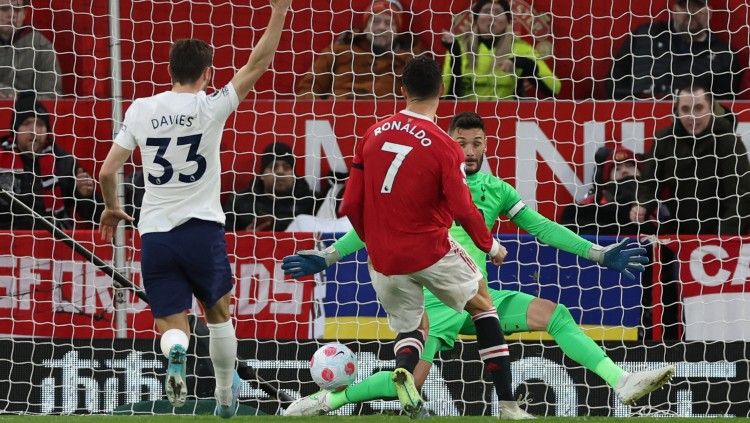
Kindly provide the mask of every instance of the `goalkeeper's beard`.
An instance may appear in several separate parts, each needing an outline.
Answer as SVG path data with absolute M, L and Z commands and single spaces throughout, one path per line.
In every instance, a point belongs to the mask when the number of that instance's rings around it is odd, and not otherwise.
M 465 171 L 467 176 L 472 175 L 480 171 L 481 170 L 484 158 L 484 157 L 483 153 L 478 159 L 469 160 L 465 160 L 465 164 L 467 165 Z M 469 166 L 469 164 L 475 165 L 475 166 L 472 170 Z

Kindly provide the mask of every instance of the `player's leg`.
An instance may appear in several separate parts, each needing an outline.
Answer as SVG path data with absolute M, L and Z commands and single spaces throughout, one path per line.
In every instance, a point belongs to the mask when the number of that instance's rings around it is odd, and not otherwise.
M 630 404 L 638 399 L 659 388 L 669 381 L 674 372 L 674 367 L 666 366 L 654 370 L 637 372 L 630 374 L 611 360 L 602 349 L 590 337 L 586 335 L 570 314 L 569 310 L 563 304 L 556 304 L 548 300 L 536 298 L 528 306 L 527 318 L 529 330 L 546 330 L 555 340 L 567 356 L 604 379 L 608 385 L 614 389 L 623 403 Z
M 669 366 L 652 371 L 634 373 L 632 377 L 608 357 L 601 347 L 585 334 L 564 305 L 516 291 L 502 291 L 491 289 L 489 291 L 499 315 L 503 316 L 502 327 L 505 334 L 530 331 L 545 331 L 550 334 L 568 357 L 601 377 L 616 391 L 623 401 L 632 402 L 633 395 L 645 395 L 650 387 L 666 382 L 665 375 L 670 372 Z M 461 329 L 461 334 L 476 334 L 472 322 L 466 322 Z M 638 381 L 638 387 L 634 387 Z
M 392 381 L 393 371 L 382 371 L 372 374 L 359 383 L 348 386 L 345 390 L 338 392 L 321 391 L 293 402 L 286 410 L 285 415 L 292 416 L 309 416 L 326 414 L 348 404 L 359 403 L 379 399 L 393 399 L 397 397 L 396 385 Z M 429 323 L 429 335 L 424 345 L 424 349 L 413 373 L 416 391 L 421 391 L 421 387 L 429 374 L 433 360 L 438 351 L 452 348 L 462 326 L 465 313 L 455 311 L 444 304 L 428 291 L 424 293 L 424 305 Z
M 155 318 L 155 322 L 159 331 L 162 335 L 160 341 L 161 352 L 168 358 L 168 364 L 165 385 L 165 390 L 168 400 L 176 407 L 181 407 L 185 402 L 187 395 L 186 369 L 187 351 L 189 344 L 189 337 L 190 333 L 189 324 L 186 313 L 184 311 L 170 315 Z M 147 292 L 150 300 L 154 297 Z
M 424 343 L 429 331 L 428 319 L 424 311 L 424 301 L 422 287 L 418 280 L 409 275 L 397 275 L 387 276 L 379 273 L 369 264 L 373 287 L 379 301 L 387 313 L 389 325 L 397 334 L 394 346 L 396 368 L 393 373 L 393 381 L 396 387 L 397 394 L 404 410 L 412 416 L 420 414 L 423 404 L 423 400 L 414 386 L 412 373 L 424 348 Z
M 505 403 L 511 403 L 515 404 L 512 387 L 511 364 L 509 354 L 509 350 L 502 331 L 497 311 L 487 289 L 486 282 L 482 279 L 479 291 L 466 305 L 466 309 L 470 314 L 475 327 L 480 357 L 484 363 L 485 369 L 492 377 L 501 406 Z
M 168 359 L 168 364 L 165 385 L 166 395 L 174 407 L 183 406 L 187 395 L 186 370 L 186 361 L 190 330 L 185 310 L 191 308 L 193 296 L 190 283 L 179 265 L 173 247 L 172 233 L 148 233 L 143 235 L 141 243 L 142 251 L 141 269 L 144 287 L 149 299 L 149 303 L 157 328 L 161 334 L 160 344 L 162 352 Z
M 219 223 L 197 220 L 192 220 L 181 226 L 181 245 L 193 245 L 194 247 L 183 253 L 181 264 L 189 275 L 194 295 L 202 303 L 209 332 L 209 355 L 213 366 L 216 385 L 215 395 L 217 403 L 215 414 L 225 417 L 234 416 L 238 404 L 237 399 L 240 386 L 239 379 L 235 372 L 237 356 L 237 340 L 229 309 L 233 287 L 233 277 L 226 253 L 226 242 L 223 228 Z
M 521 410 L 513 399 L 512 383 L 509 353 L 501 328 L 497 312 L 487 290 L 486 283 L 474 262 L 468 258 L 464 250 L 458 245 L 451 241 L 452 247 L 448 254 L 434 265 L 419 273 L 428 289 L 447 306 L 456 311 L 467 310 L 472 317 L 476 329 L 480 355 L 486 370 L 492 377 L 501 406 L 504 418 L 531 418 L 531 416 Z
M 238 398 L 241 381 L 236 371 L 237 349 L 238 342 L 229 311 L 229 307 L 231 300 L 231 291 L 219 299 L 213 307 L 206 307 L 204 311 L 209 331 L 209 354 L 213 367 L 216 384 L 215 395 L 217 401 L 216 414 L 226 418 L 235 415 L 238 404 Z
M 391 379 L 393 372 L 387 371 L 381 371 L 370 376 L 361 382 L 351 385 L 339 393 L 333 393 L 331 404 L 338 408 L 346 404 L 364 402 L 379 399 L 389 400 L 397 397 L 395 385 Z M 430 336 L 425 343 L 425 348 L 413 372 L 414 382 L 417 390 L 421 390 L 421 387 L 429 374 L 433 360 L 439 349 L 440 341 Z
M 294 401 L 284 413 L 288 416 L 304 416 L 323 415 L 336 410 L 346 405 L 381 399 L 390 400 L 397 398 L 397 392 L 392 371 L 380 371 L 369 376 L 362 381 L 348 386 L 345 390 L 337 392 L 321 391 Z M 430 371 L 434 357 L 441 348 L 442 341 L 430 335 L 425 343 L 425 348 L 413 373 L 416 390 L 420 390 Z M 412 416 L 414 418 L 425 416 L 426 412 L 424 409 L 421 414 Z
M 589 337 L 583 331 L 573 318 L 566 306 L 544 299 L 536 298 L 528 304 L 527 318 L 529 330 L 543 330 L 549 333 L 567 356 L 604 379 L 612 388 L 616 387 L 621 378 L 625 375 L 625 371 L 614 363 L 598 345 Z
M 505 334 L 532 331 L 547 331 L 555 340 L 567 356 L 602 377 L 613 389 L 625 372 L 607 357 L 605 352 L 586 335 L 576 323 L 565 306 L 521 292 L 489 289 L 489 293 L 499 316 L 502 316 L 502 329 Z M 461 330 L 461 334 L 476 334 L 472 322 L 467 322 Z

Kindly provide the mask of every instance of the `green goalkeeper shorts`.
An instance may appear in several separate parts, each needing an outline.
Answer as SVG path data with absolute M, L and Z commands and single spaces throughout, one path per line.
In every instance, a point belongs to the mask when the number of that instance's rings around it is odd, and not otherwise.
M 459 335 L 476 335 L 476 329 L 468 312 L 457 312 L 442 303 L 438 298 L 426 291 L 425 296 L 425 309 L 429 319 L 429 335 L 422 354 L 421 359 L 431 363 L 438 352 L 453 349 L 455 342 Z M 509 334 L 528 331 L 527 318 L 527 312 L 529 305 L 536 297 L 522 292 L 488 289 L 499 315 L 504 334 Z

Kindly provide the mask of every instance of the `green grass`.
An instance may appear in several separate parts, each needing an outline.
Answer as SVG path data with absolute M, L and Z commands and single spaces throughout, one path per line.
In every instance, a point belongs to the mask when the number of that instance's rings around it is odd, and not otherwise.
M 211 416 L 112 416 L 95 415 L 91 416 L 0 416 L 0 422 L 30 422 L 89 423 L 94 422 L 115 423 L 162 422 L 167 423 L 190 422 L 220 422 L 225 420 Z M 250 421 L 254 423 L 269 422 L 287 422 L 285 421 L 312 423 L 377 423 L 381 422 L 390 423 L 405 423 L 410 421 L 407 417 L 383 415 L 374 415 L 372 416 L 345 416 L 293 417 L 271 416 L 250 417 L 246 416 L 238 417 L 229 421 Z M 544 423 L 623 423 L 625 419 L 601 417 L 577 417 L 575 418 L 544 418 L 538 419 Z M 433 417 L 427 420 L 431 423 L 450 422 L 491 423 L 498 423 L 498 418 L 489 417 Z M 676 423 L 706 423 L 707 419 L 685 418 L 638 418 L 637 423 L 666 423 L 674 421 Z M 750 421 L 749 419 L 732 419 L 732 421 Z M 721 419 L 722 423 L 729 419 Z

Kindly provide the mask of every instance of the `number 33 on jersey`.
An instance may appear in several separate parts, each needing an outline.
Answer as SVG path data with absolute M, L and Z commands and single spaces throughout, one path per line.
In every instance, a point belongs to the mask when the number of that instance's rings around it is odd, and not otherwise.
M 166 232 L 189 217 L 224 223 L 225 218 L 219 201 L 220 185 L 220 164 L 219 155 L 221 135 L 227 118 L 236 108 L 239 103 L 234 87 L 230 84 L 208 96 L 203 92 L 196 94 L 186 94 L 169 91 L 147 98 L 138 99 L 128 108 L 122 128 L 115 139 L 115 143 L 130 150 L 140 147 L 146 189 L 143 201 L 139 224 L 139 233 Z

